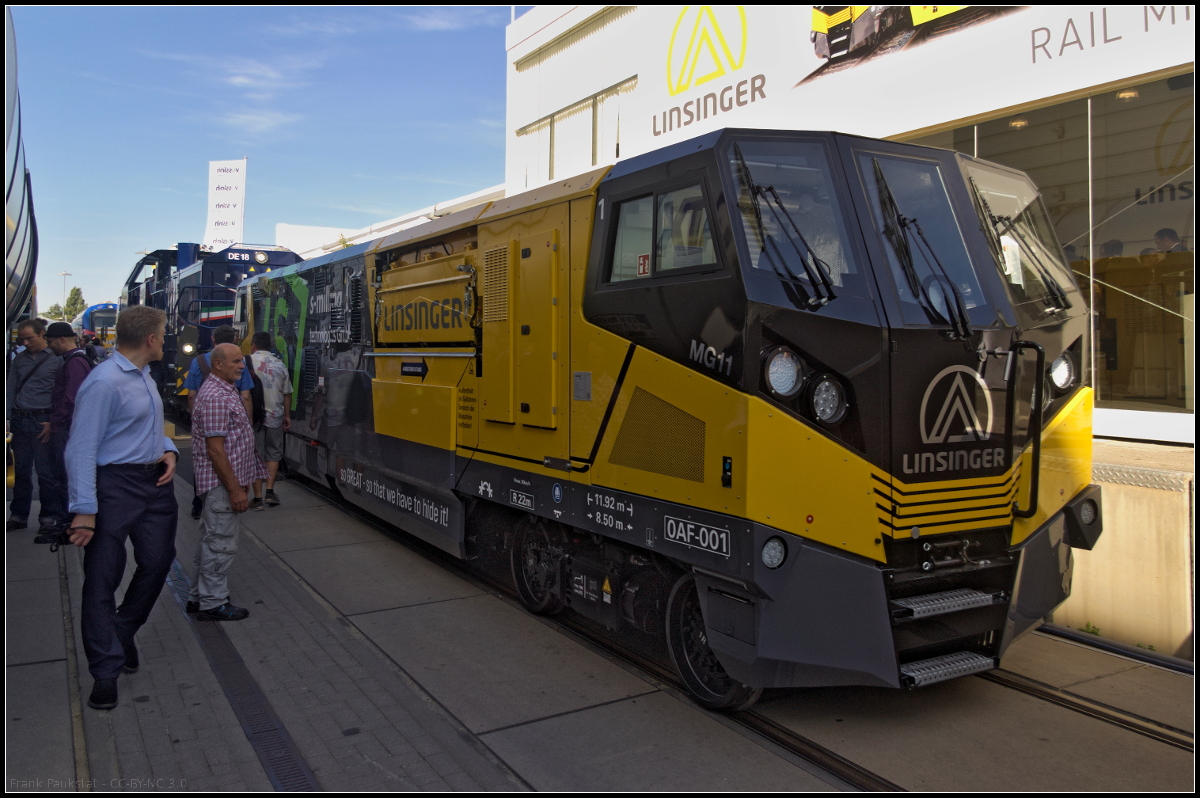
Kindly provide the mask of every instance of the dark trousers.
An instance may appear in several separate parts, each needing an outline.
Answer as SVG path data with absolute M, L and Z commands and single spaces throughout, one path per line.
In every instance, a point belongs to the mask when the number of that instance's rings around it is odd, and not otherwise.
M 81 625 L 84 647 L 92 677 L 98 679 L 117 678 L 125 661 L 125 651 L 133 642 L 134 636 L 147 619 L 161 591 L 176 555 L 175 542 L 178 511 L 173 485 L 155 486 L 162 468 L 149 470 L 138 465 L 110 465 L 97 468 L 98 509 L 95 535 L 85 548 Z M 126 566 L 126 538 L 132 541 L 137 568 L 118 608 L 114 602 Z
M 39 520 L 42 526 L 64 523 L 68 520 L 65 470 L 60 451 L 53 439 L 43 444 L 36 439 L 41 432 L 43 422 L 50 422 L 49 413 L 43 415 L 28 417 L 13 416 L 10 421 L 14 459 L 14 483 L 10 511 L 11 519 L 28 521 L 31 508 L 33 488 L 33 473 L 37 473 L 40 505 Z

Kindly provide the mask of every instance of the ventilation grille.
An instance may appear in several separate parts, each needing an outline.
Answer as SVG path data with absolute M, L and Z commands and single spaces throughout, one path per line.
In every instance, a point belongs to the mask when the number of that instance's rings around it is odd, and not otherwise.
M 348 295 L 350 334 L 350 340 L 352 344 L 361 344 L 363 340 L 363 305 L 364 299 L 363 294 L 362 275 L 356 275 L 350 280 Z
M 508 320 L 508 296 L 509 278 L 508 273 L 509 247 L 503 246 L 487 250 L 484 254 L 484 273 L 483 322 L 501 322 Z
M 609 458 L 610 463 L 700 483 L 704 483 L 705 422 L 640 388 L 636 388 Z
M 302 393 L 307 396 L 315 393 L 317 386 L 317 352 L 315 348 L 307 347 L 303 349 L 302 363 L 301 386 Z

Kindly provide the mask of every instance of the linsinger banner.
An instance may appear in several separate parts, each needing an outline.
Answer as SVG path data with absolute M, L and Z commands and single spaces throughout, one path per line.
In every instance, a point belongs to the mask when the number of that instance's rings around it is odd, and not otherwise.
M 203 241 L 203 245 L 219 250 L 243 242 L 244 207 L 247 159 L 210 161 L 209 165 L 207 222 Z

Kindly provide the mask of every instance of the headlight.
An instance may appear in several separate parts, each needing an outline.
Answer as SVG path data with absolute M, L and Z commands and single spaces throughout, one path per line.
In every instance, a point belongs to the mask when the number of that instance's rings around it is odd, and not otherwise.
M 1095 502 L 1088 498 L 1080 505 L 1079 510 L 1080 520 L 1086 525 L 1090 525 L 1095 522 L 1098 512 Z
M 840 382 L 830 375 L 823 375 L 816 379 L 810 394 L 810 405 L 813 416 L 821 423 L 827 425 L 833 425 L 839 423 L 844 417 L 848 409 L 848 404 L 845 391 Z
M 1049 371 L 1049 375 L 1052 383 L 1058 392 L 1065 392 L 1075 383 L 1077 376 L 1076 369 L 1073 358 L 1069 352 L 1064 352 L 1052 362 Z
M 803 363 L 797 355 L 786 347 L 777 347 L 768 354 L 765 363 L 765 376 L 768 387 L 773 393 L 782 398 L 791 398 L 798 393 L 804 382 Z
M 764 565 L 770 569 L 776 569 L 784 562 L 787 552 L 786 545 L 782 539 L 776 536 L 768 539 L 764 545 L 761 552 L 761 558 Z
M 185 343 L 182 348 L 184 354 L 190 355 L 195 352 L 195 346 L 190 343 Z

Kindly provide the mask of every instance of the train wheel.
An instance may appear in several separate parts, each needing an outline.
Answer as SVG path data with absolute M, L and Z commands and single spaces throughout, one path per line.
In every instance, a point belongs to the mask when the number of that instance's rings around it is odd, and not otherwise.
M 668 648 L 676 669 L 697 702 L 707 708 L 717 710 L 739 710 L 749 708 L 763 692 L 742 684 L 729 676 L 708 644 L 707 635 L 694 577 L 686 574 L 677 581 L 668 600 L 666 631 Z
M 513 579 L 521 600 L 530 611 L 540 614 L 554 614 L 561 611 L 564 605 L 561 597 L 553 592 L 559 569 L 556 555 L 551 551 L 552 544 L 549 532 L 543 522 L 527 519 L 519 524 L 514 534 L 513 546 L 510 551 L 510 562 Z

